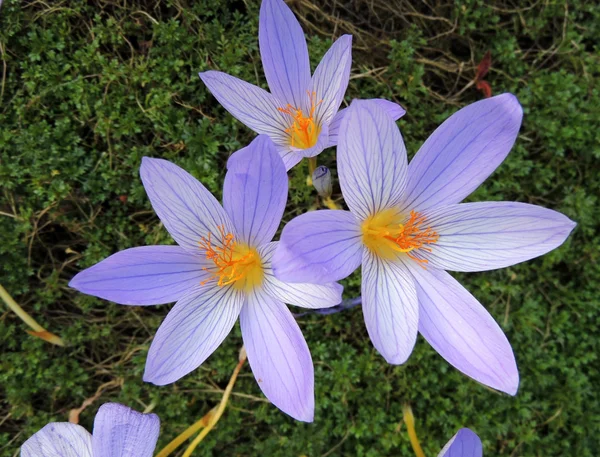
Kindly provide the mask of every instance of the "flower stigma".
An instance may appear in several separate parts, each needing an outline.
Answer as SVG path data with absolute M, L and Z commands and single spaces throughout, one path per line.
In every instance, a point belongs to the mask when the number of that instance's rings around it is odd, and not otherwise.
M 397 258 L 398 253 L 406 253 L 408 257 L 424 266 L 428 261 L 415 256 L 413 251 L 420 249 L 431 252 L 425 245 L 437 243 L 440 235 L 429 227 L 423 227 L 426 217 L 415 211 L 410 211 L 410 218 L 402 224 L 401 222 L 404 218 L 394 209 L 387 209 L 377 213 L 365 220 L 361 226 L 364 244 L 372 251 L 379 256 L 389 260 Z
M 203 237 L 199 243 L 200 248 L 204 251 L 206 258 L 214 263 L 214 267 L 206 267 L 202 269 L 212 274 L 209 278 L 201 282 L 201 286 L 216 279 L 218 286 L 223 287 L 231 284 L 235 289 L 248 292 L 263 283 L 264 273 L 261 259 L 256 249 L 244 243 L 237 243 L 233 234 L 225 232 L 224 226 L 218 226 L 221 246 L 213 244 L 211 233 L 208 234 L 208 238 Z
M 281 112 L 292 117 L 293 122 L 290 127 L 285 130 L 290 136 L 290 145 L 295 148 L 302 149 L 306 149 L 312 147 L 316 144 L 321 128 L 315 123 L 314 116 L 316 108 L 323 100 L 316 102 L 316 92 L 308 93 L 311 104 L 310 110 L 307 117 L 301 108 L 294 107 L 290 104 L 283 108 L 276 108 Z

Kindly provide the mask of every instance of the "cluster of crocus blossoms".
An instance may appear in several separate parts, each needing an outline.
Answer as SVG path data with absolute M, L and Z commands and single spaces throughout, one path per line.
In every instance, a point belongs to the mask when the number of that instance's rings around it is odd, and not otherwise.
M 523 115 L 515 96 L 504 94 L 471 104 L 451 116 L 427 140 L 410 163 L 396 122 L 405 112 L 398 104 L 383 100 L 354 100 L 349 107 L 338 111 L 348 83 L 351 64 L 351 36 L 343 36 L 335 42 L 311 76 L 305 37 L 296 18 L 282 0 L 263 0 L 260 13 L 259 44 L 269 92 L 221 72 L 209 71 L 199 75 L 227 111 L 259 134 L 251 144 L 230 156 L 224 181 L 222 206 L 198 180 L 176 165 L 162 159 L 143 158 L 140 175 L 153 208 L 177 245 L 137 247 L 121 251 L 74 276 L 71 288 L 124 305 L 158 305 L 176 302 L 157 331 L 149 351 L 144 380 L 159 385 L 171 384 L 199 367 L 217 348 L 239 320 L 249 362 L 260 389 L 275 406 L 299 421 L 314 420 L 314 372 L 309 348 L 287 304 L 313 309 L 333 307 L 342 301 L 342 286 L 337 283 L 362 265 L 362 307 L 367 330 L 374 346 L 390 364 L 402 364 L 409 358 L 419 332 L 454 367 L 483 384 L 514 396 L 520 380 L 513 351 L 500 327 L 482 305 L 446 271 L 473 272 L 502 268 L 537 257 L 561 245 L 576 224 L 558 212 L 525 203 L 501 202 L 459 203 L 480 185 L 506 157 L 516 139 Z M 279 241 L 273 241 L 285 209 L 288 193 L 287 171 L 304 157 L 314 157 L 327 147 L 336 146 L 340 185 L 348 210 L 316 210 L 298 216 L 284 227 Z M 81 427 L 53 424 L 32 437 L 23 448 L 23 455 L 72 455 L 39 451 L 57 434 L 69 435 L 87 450 L 77 455 L 110 456 L 112 451 L 102 447 L 108 429 L 101 425 L 92 440 Z M 473 432 L 463 428 L 440 453 L 444 457 L 481 457 L 481 442 Z M 107 411 L 123 411 L 113 405 L 100 413 L 96 421 L 104 424 Z M 330 194 L 330 182 L 318 182 L 319 193 Z M 324 169 L 319 176 L 328 181 L 330 174 Z M 142 417 L 130 412 L 128 417 L 135 422 Z M 123 438 L 123 446 L 137 441 Z

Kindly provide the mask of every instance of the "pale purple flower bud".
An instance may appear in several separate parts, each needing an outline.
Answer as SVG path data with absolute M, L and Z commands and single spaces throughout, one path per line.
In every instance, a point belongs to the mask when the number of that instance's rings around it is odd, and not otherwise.
M 331 172 L 327 167 L 323 166 L 319 166 L 313 171 L 312 176 L 312 180 L 313 184 L 319 195 L 323 198 L 329 198 L 332 193 L 332 187 Z

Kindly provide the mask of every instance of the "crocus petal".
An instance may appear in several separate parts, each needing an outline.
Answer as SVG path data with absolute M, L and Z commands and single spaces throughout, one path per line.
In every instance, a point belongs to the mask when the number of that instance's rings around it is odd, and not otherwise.
M 419 331 L 440 355 L 457 369 L 481 383 L 512 395 L 516 394 L 519 382 L 519 376 L 512 348 L 502 330 L 485 308 L 463 287 L 445 271 L 433 268 L 423 269 L 412 260 L 410 269 L 416 281 L 419 304 Z
M 438 456 L 439 457 L 482 457 L 483 453 L 482 444 L 480 439 L 474 432 L 467 428 L 463 428 L 458 431 L 442 450 Z
M 576 224 L 561 213 L 531 204 L 511 202 L 478 202 L 452 205 L 434 209 L 426 214 L 426 221 L 439 235 L 439 239 L 436 243 L 429 245 L 431 252 L 423 252 L 420 256 L 428 260 L 433 267 L 456 271 L 481 271 L 502 268 L 540 256 L 560 246 L 566 239 Z
M 301 161 L 304 157 L 303 155 L 291 149 L 290 145 L 283 146 L 275 144 L 275 148 L 278 154 L 283 161 L 286 171 L 288 171 Z M 244 155 L 242 152 L 246 150 L 249 146 L 247 146 L 233 153 L 229 158 L 227 165 L 228 168 L 237 161 L 238 157 L 243 157 Z
M 345 108 L 336 113 L 329 125 L 329 140 L 328 147 L 336 146 L 338 142 L 339 129 L 343 118 L 349 109 Z M 398 104 L 384 99 L 368 99 L 368 100 L 376 103 L 386 111 L 393 119 L 395 121 L 402 117 L 407 112 L 404 108 Z
M 263 0 L 260 8 L 259 25 L 259 45 L 264 71 L 271 93 L 284 102 L 301 109 L 305 107 L 306 93 L 310 86 L 310 68 L 308 51 L 304 34 L 299 23 L 290 9 L 282 0 Z
M 188 291 L 208 276 L 202 268 L 209 265 L 204 258 L 190 253 L 178 246 L 143 246 L 124 250 L 116 253 L 95 265 L 79 273 L 70 281 L 69 286 L 81 292 L 125 305 L 156 305 L 177 301 Z
M 199 253 L 200 249 L 198 245 L 202 238 L 208 238 L 210 232 L 215 235 L 220 233 L 219 226 L 223 227 L 226 232 L 233 233 L 233 226 L 225 211 L 213 196 L 198 180 L 181 168 L 166 160 L 144 157 L 140 172 L 143 184 L 155 211 L 171 235 L 180 246 L 192 253 Z M 214 243 L 219 243 L 221 238 L 213 239 Z
M 281 281 L 275 277 L 272 267 L 272 257 L 279 242 L 271 242 L 261 247 L 259 251 L 265 276 L 264 284 L 263 286 L 266 293 L 277 300 L 296 306 L 313 309 L 328 308 L 339 304 L 342 300 L 342 295 L 343 287 L 337 283 L 323 284 L 297 283 L 288 283 Z
M 262 291 L 255 289 L 248 297 L 241 311 L 240 320 L 243 339 L 250 365 L 260 388 L 268 399 L 285 413 L 300 421 L 312 422 L 314 413 L 314 374 L 311 356 L 306 342 L 296 321 L 286 306 L 280 301 L 272 298 Z
M 287 147 L 283 148 L 284 147 L 278 147 L 278 151 L 284 163 L 286 169 L 286 173 L 288 171 L 300 162 L 304 157 L 302 154 L 294 150 L 292 150 Z
M 414 347 L 417 338 L 419 317 L 417 296 L 414 280 L 408 271 L 400 264 L 385 260 L 375 255 L 369 250 L 365 248 L 363 256 L 362 279 L 362 307 L 367 330 L 374 346 L 390 364 L 402 364 L 408 359 Z
M 243 295 L 231 286 L 220 287 L 213 283 L 198 286 L 176 303 L 159 328 L 149 350 L 144 377 L 144 381 L 159 385 L 165 385 L 176 381 L 201 365 L 216 349 L 230 332 L 236 321 L 243 304 Z
M 92 435 L 79 425 L 64 422 L 64 423 L 57 422 L 48 424 L 28 439 L 21 447 L 21 457 L 92 457 Z
M 458 203 L 472 192 L 494 171 L 507 155 L 515 142 L 522 121 L 522 109 L 516 97 L 507 93 L 476 102 L 461 109 L 450 117 L 426 140 L 409 165 L 409 177 L 404 206 L 406 208 L 421 211 L 437 206 Z
M 318 125 L 324 124 L 328 125 L 337 111 L 342 101 L 348 85 L 352 59 L 351 55 L 352 45 L 352 35 L 344 35 L 336 40 L 318 65 L 312 78 L 312 91 L 318 103 L 315 112 L 315 118 Z
M 350 210 L 362 220 L 381 210 L 396 206 L 401 198 L 407 181 L 407 161 L 406 150 L 399 130 L 390 116 L 376 103 L 366 100 L 354 100 L 340 127 L 340 140 L 338 150 L 338 168 L 343 196 Z
M 259 135 L 250 145 L 237 153 L 234 160 L 230 160 L 224 182 L 223 197 L 223 206 L 234 224 L 241 241 L 251 246 L 259 246 L 272 240 L 280 223 L 286 203 L 288 190 L 288 179 L 283 162 L 276 150 L 275 146 L 268 136 Z
M 100 407 L 95 418 L 92 442 L 93 442 L 93 457 L 152 457 L 160 431 L 160 420 L 156 414 L 143 414 L 123 405 L 115 403 L 106 403 Z
M 285 103 L 263 89 L 222 72 L 216 71 L 199 72 L 200 78 L 223 107 L 233 116 L 258 134 L 265 134 L 269 136 L 277 143 L 282 145 L 288 143 L 289 136 L 285 131 L 289 123 L 286 115 L 277 109 L 285 107 Z
M 336 210 L 321 210 L 306 213 L 295 218 L 284 227 L 280 240 L 273 257 L 273 269 L 276 277 L 284 282 L 324 284 L 340 280 L 352 273 L 360 265 L 363 247 L 362 238 L 359 224 L 354 215 L 348 211 Z

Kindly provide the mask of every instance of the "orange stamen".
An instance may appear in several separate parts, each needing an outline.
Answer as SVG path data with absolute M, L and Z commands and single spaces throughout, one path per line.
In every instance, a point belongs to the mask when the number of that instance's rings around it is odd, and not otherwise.
M 409 220 L 402 224 L 396 224 L 399 216 L 394 210 L 385 210 L 364 221 L 362 228 L 364 244 L 379 255 L 390 259 L 395 257 L 394 252 L 406 253 L 409 258 L 418 262 L 424 267 L 428 260 L 417 257 L 413 251 L 420 250 L 431 252 L 431 249 L 425 245 L 437 243 L 439 236 L 431 227 L 424 227 L 426 218 L 415 211 L 411 211 Z
M 404 224 L 399 224 L 399 232 L 392 234 L 388 234 L 383 237 L 394 242 L 398 247 L 398 251 L 408 253 L 416 249 L 422 249 L 431 252 L 431 248 L 423 247 L 424 244 L 432 244 L 438 241 L 439 235 L 429 227 L 424 229 L 420 227 L 425 222 L 425 217 L 414 211 L 411 211 L 409 220 Z M 426 259 L 418 259 L 409 254 L 410 258 L 427 263 Z
M 202 286 L 210 281 L 217 280 L 218 286 L 224 286 L 235 283 L 243 279 L 254 284 L 258 278 L 262 279 L 262 269 L 258 255 L 255 250 L 244 245 L 236 243 L 234 235 L 230 233 L 226 233 L 224 226 L 218 226 L 221 242 L 221 246 L 213 245 L 210 231 L 207 238 L 202 237 L 199 243 L 200 248 L 205 251 L 206 259 L 210 260 L 214 263 L 214 267 L 209 268 L 205 267 L 203 269 L 211 274 L 211 277 L 201 282 Z
M 316 123 L 314 117 L 316 108 L 323 100 L 316 102 L 316 92 L 309 93 L 307 90 L 311 103 L 310 111 L 306 117 L 301 109 L 288 104 L 283 108 L 277 108 L 279 111 L 292 117 L 292 125 L 284 131 L 290 135 L 290 146 L 302 149 L 306 149 L 315 145 L 317 141 L 321 128 Z

